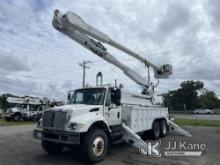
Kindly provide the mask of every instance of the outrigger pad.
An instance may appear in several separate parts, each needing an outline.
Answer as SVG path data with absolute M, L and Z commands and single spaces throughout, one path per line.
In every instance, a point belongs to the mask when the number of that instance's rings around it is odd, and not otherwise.
M 159 152 L 154 148 L 152 148 L 152 146 L 144 142 L 139 135 L 138 135 L 134 132 L 128 127 L 123 123 L 122 126 L 124 132 L 123 139 L 123 140 L 129 144 L 130 144 L 135 147 L 139 149 L 147 149 L 147 151 L 151 151 L 153 154 L 158 155 L 159 155 Z
M 169 124 L 170 130 L 172 130 L 180 134 L 185 136 L 192 137 L 192 135 L 187 131 L 182 128 L 175 123 L 173 121 L 169 120 Z

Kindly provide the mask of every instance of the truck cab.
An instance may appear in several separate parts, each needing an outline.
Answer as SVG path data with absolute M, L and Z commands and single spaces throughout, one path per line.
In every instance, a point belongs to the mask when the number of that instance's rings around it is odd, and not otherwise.
M 109 126 L 120 125 L 121 123 L 121 106 L 120 108 L 121 102 L 121 93 L 120 89 L 112 87 L 93 87 L 95 88 L 90 88 L 78 89 L 74 91 L 68 101 L 70 105 L 75 106 L 80 106 L 84 105 L 88 110 L 87 114 L 88 113 L 92 113 L 91 112 L 100 114 L 104 117 Z
M 121 104 L 121 90 L 117 88 L 111 87 L 106 87 L 99 87 L 87 88 L 77 89 L 68 93 L 68 104 L 62 106 L 58 106 L 44 111 L 42 120 L 40 121 L 43 129 L 45 127 L 50 129 L 56 130 L 56 123 L 51 124 L 47 121 L 52 119 L 48 119 L 52 113 L 59 114 L 63 113 L 67 115 L 68 121 L 62 126 L 63 130 L 76 132 L 85 132 L 89 129 L 90 125 L 97 121 L 103 121 L 106 125 L 110 126 L 121 125 L 121 111 L 122 113 Z M 77 127 L 78 124 L 81 127 Z
M 87 158 L 91 156 L 91 155 L 88 155 L 88 150 L 92 150 L 93 156 L 94 156 L 93 161 L 96 161 L 102 159 L 106 152 L 109 141 L 121 138 L 123 133 L 121 129 L 120 129 L 122 121 L 121 118 L 122 109 L 121 102 L 121 90 L 118 88 L 106 86 L 97 87 L 77 89 L 73 91 L 68 93 L 68 104 L 62 106 L 58 106 L 50 109 L 45 110 L 43 113 L 42 119 L 38 121 L 37 127 L 34 131 L 34 137 L 42 140 L 42 148 L 48 152 L 58 152 L 66 145 L 83 145 L 84 155 L 87 155 Z M 89 144 L 86 143 L 91 142 L 95 147 L 95 149 Z M 113 132 L 116 133 L 113 136 Z M 90 139 L 92 136 L 93 140 Z

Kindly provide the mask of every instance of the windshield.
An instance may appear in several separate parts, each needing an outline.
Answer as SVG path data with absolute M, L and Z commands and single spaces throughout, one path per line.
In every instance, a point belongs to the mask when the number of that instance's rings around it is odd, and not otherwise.
M 102 105 L 104 101 L 105 91 L 106 91 L 105 88 L 86 88 L 88 89 L 83 89 L 75 90 L 71 100 L 70 104 L 81 104 L 98 105 Z

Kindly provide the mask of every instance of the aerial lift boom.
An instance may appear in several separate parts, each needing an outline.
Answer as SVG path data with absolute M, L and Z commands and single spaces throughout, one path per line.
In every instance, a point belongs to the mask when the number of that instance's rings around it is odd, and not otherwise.
M 55 10 L 54 18 L 52 23 L 55 28 L 80 44 L 91 51 L 96 54 L 100 57 L 116 66 L 122 70 L 126 75 L 138 84 L 142 86 L 143 88 L 144 93 L 147 93 L 150 84 L 149 81 L 132 69 L 122 63 L 109 53 L 108 53 L 106 48 L 99 42 L 101 42 L 109 44 L 118 49 L 139 60 L 144 63 L 144 64 L 153 68 L 155 74 L 155 78 L 168 78 L 172 73 L 172 66 L 167 64 L 162 66 L 158 66 L 152 63 L 131 50 L 127 48 L 113 40 L 107 35 L 103 33 L 95 28 L 85 23 L 79 16 L 72 12 L 67 12 L 67 13 L 63 15 L 57 10 Z

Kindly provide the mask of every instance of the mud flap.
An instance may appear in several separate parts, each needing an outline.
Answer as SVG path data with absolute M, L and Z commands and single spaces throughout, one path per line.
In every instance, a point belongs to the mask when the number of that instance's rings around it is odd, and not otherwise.
M 192 135 L 187 131 L 183 129 L 175 123 L 173 121 L 169 120 L 168 123 L 169 121 L 169 126 L 170 130 L 172 130 L 180 134 L 185 136 L 192 137 Z
M 150 145 L 146 143 L 142 140 L 140 136 L 139 136 L 123 123 L 122 126 L 124 132 L 123 139 L 123 140 L 129 144 L 130 144 L 135 147 L 139 149 L 147 149 L 147 151 L 152 151 L 153 154 L 157 155 L 159 154 L 157 150 L 155 149 Z

